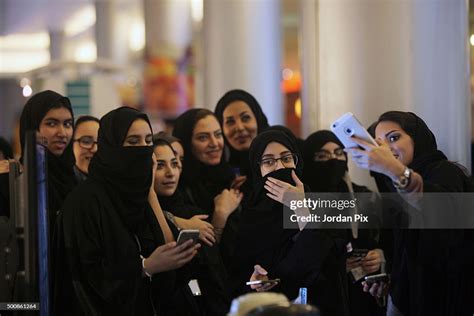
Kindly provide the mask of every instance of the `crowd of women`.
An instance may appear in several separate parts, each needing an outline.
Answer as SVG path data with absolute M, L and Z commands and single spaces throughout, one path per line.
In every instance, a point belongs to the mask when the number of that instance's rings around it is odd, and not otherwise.
M 147 115 L 135 109 L 120 106 L 99 119 L 84 115 L 75 121 L 70 99 L 52 91 L 43 91 L 31 97 L 23 109 L 20 125 L 20 138 L 23 145 L 26 131 L 34 130 L 46 140 L 48 168 L 48 202 L 51 254 L 53 305 L 55 315 L 224 315 L 228 313 L 232 299 L 249 292 L 278 291 L 294 301 L 301 288 L 306 288 L 308 302 L 318 307 L 322 316 L 369 315 L 474 315 L 474 238 L 471 230 L 354 229 L 308 229 L 303 225 L 293 229 L 285 229 L 283 221 L 284 197 L 288 193 L 301 194 L 308 192 L 371 192 L 367 187 L 352 182 L 348 174 L 348 158 L 352 159 L 358 167 L 371 170 L 380 192 L 395 192 L 409 200 L 416 192 L 472 192 L 471 180 L 462 167 L 450 161 L 437 147 L 435 137 L 423 120 L 413 113 L 394 111 L 383 113 L 369 129 L 379 147 L 356 138 L 359 148 L 345 148 L 333 133 L 325 130 L 317 131 L 304 140 L 299 139 L 285 126 L 270 126 L 257 100 L 244 90 L 231 90 L 220 99 L 214 112 L 197 108 L 189 110 L 178 117 L 171 135 L 153 132 Z M 2 214 L 8 216 L 8 192 L 4 184 L 7 167 L 2 166 L 0 201 Z M 182 229 L 199 229 L 199 242 L 188 241 L 178 245 L 176 239 Z M 390 282 L 363 283 L 361 276 L 386 272 L 391 275 Z M 369 250 L 362 258 L 347 256 L 349 246 Z M 281 283 L 246 285 L 248 280 L 265 280 L 279 278 Z M 380 212 L 391 212 L 383 207 L 383 198 L 373 193 Z M 11 153 L 3 152 L 4 158 L 12 158 Z

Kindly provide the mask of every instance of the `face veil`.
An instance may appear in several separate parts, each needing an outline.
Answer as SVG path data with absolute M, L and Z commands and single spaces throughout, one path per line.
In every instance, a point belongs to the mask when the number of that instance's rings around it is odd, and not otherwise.
M 152 169 L 153 163 L 152 158 L 153 146 L 132 146 L 124 147 L 123 143 L 130 127 L 135 120 L 142 119 L 146 121 L 151 128 L 148 118 L 145 114 L 133 108 L 122 107 L 108 113 L 101 119 L 98 137 L 98 150 L 92 159 L 89 168 L 89 177 L 103 184 L 115 203 L 118 211 L 130 231 L 136 231 L 138 226 L 144 218 L 144 212 L 152 180 Z

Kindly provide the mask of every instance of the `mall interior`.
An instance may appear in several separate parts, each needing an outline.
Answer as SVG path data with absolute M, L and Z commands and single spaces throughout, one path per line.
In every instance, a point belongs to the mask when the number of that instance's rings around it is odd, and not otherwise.
M 214 112 L 221 97 L 230 90 L 243 89 L 256 98 L 270 125 L 285 125 L 297 138 L 304 139 L 316 131 L 330 129 L 332 123 L 346 112 L 352 112 L 366 129 L 386 111 L 413 112 L 423 120 L 436 137 L 437 146 L 451 162 L 464 166 L 467 173 L 472 174 L 474 163 L 472 152 L 474 148 L 474 104 L 471 97 L 474 86 L 474 77 L 471 70 L 474 65 L 474 0 L 0 0 L 0 136 L 12 145 L 14 158 L 18 160 L 22 152 L 20 138 L 20 116 L 29 98 L 44 90 L 52 90 L 69 99 L 75 119 L 86 114 L 101 119 L 106 113 L 123 106 L 131 107 L 147 114 L 154 134 L 161 131 L 171 133 L 177 117 L 191 108 L 204 108 Z M 366 169 L 357 167 L 357 163 L 348 158 L 349 173 L 353 182 L 363 184 L 372 191 L 378 191 L 376 182 Z M 247 315 L 233 304 L 229 315 Z M 282 299 L 261 296 L 257 301 L 262 302 Z M 50 306 L 40 315 L 52 315 L 54 309 Z M 399 311 L 385 311 L 389 315 L 405 315 Z M 307 315 L 319 315 L 317 311 L 308 309 Z M 298 314 L 272 314 L 277 315 L 306 315 L 301 309 Z M 422 312 L 411 315 L 429 315 Z

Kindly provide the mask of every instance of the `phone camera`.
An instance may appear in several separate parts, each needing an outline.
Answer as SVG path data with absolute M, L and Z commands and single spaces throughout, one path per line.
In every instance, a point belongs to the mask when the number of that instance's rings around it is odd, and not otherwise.
M 354 132 L 351 128 L 345 128 L 344 131 L 348 136 L 352 136 Z

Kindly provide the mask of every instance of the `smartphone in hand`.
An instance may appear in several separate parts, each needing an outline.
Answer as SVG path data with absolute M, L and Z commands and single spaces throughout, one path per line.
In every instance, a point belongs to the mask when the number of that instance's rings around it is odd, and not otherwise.
M 341 141 L 345 148 L 359 148 L 359 145 L 351 139 L 354 136 L 358 138 L 362 139 L 370 143 L 375 146 L 379 146 L 376 142 L 368 132 L 362 125 L 358 120 L 353 113 L 347 112 L 331 124 L 331 130 L 337 137 Z
M 200 231 L 196 229 L 188 229 L 186 230 L 181 230 L 178 237 L 177 242 L 177 244 L 178 246 L 191 239 L 195 242 L 191 243 L 194 244 L 198 241 Z
M 255 285 L 262 284 L 260 285 L 272 284 L 276 284 L 280 283 L 280 279 L 273 279 L 269 280 L 258 280 L 250 281 L 246 282 L 246 285 Z
M 369 251 L 368 249 L 362 249 L 356 248 L 346 254 L 347 258 L 357 258 L 361 259 L 367 256 L 367 255 Z
M 387 283 L 389 280 L 389 278 L 387 274 L 385 273 L 380 273 L 382 274 L 370 275 L 365 277 L 365 282 L 369 285 L 373 284 L 377 282 L 382 282 Z

